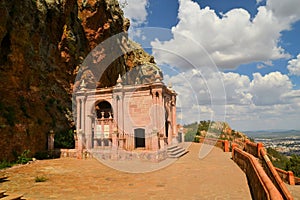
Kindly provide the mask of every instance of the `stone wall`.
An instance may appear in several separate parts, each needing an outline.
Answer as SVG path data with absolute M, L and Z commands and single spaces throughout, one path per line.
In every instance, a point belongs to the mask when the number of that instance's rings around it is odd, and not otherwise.
M 293 198 L 282 180 L 278 174 L 275 168 L 267 155 L 267 154 L 264 149 L 261 149 L 260 152 L 261 158 L 262 156 L 261 162 L 262 160 L 262 165 L 265 171 L 272 181 L 283 197 L 285 199 L 292 200 Z
M 248 140 L 245 141 L 245 145 L 244 147 L 246 152 L 251 154 L 252 155 L 256 157 L 260 157 L 260 149 L 264 148 L 263 147 L 263 144 L 261 143 L 255 143 L 251 142 Z
M 278 174 L 283 181 L 291 185 L 295 185 L 295 178 L 293 172 L 289 171 L 287 171 L 277 168 L 275 168 Z
M 255 143 L 251 142 L 247 139 L 245 142 L 244 148 L 243 150 L 239 148 L 240 151 L 247 153 L 255 158 L 258 158 L 261 162 L 264 170 L 267 175 L 270 179 L 272 183 L 280 193 L 284 199 L 293 199 L 293 198 L 287 188 L 284 184 L 283 181 L 267 155 L 262 143 Z M 241 146 L 234 143 L 232 143 L 232 149 L 238 149 L 234 147 L 238 147 Z M 284 173 L 281 173 L 283 178 L 285 179 L 285 177 Z M 234 154 L 233 152 L 233 156 L 234 158 Z
M 197 137 L 199 138 L 199 143 L 202 143 L 212 145 L 222 149 L 225 152 L 229 152 L 229 141 L 227 140 L 220 140 L 213 138 L 208 138 L 196 136 Z
M 253 199 L 274 199 L 278 200 L 283 199 L 281 195 L 268 176 L 260 165 L 256 158 L 252 155 L 238 148 L 234 148 L 233 151 L 233 159 L 240 167 L 245 173 L 247 177 Z

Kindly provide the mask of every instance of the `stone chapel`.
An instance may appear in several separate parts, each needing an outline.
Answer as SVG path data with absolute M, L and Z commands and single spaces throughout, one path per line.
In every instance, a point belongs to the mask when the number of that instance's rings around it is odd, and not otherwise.
M 162 71 L 156 70 L 152 77 L 148 77 L 140 75 L 134 77 L 135 82 L 128 83 L 128 81 L 133 74 L 128 73 L 122 77 L 120 75 L 115 86 L 111 87 L 91 89 L 87 88 L 83 79 L 79 89 L 76 93 L 76 129 L 78 141 L 76 146 L 77 150 L 81 151 L 85 149 L 94 156 L 98 156 L 102 159 L 126 159 L 134 157 L 150 160 L 164 160 L 167 156 L 166 150 L 168 146 L 174 145 L 181 141 L 178 137 L 178 133 L 176 119 L 176 93 L 171 87 L 167 87 L 162 81 Z M 144 70 L 142 66 L 139 70 Z

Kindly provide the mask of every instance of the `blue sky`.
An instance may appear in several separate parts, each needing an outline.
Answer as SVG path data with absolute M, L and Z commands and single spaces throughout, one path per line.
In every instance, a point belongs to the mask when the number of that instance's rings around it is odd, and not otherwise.
M 136 40 L 147 41 L 147 51 L 153 54 L 157 63 L 164 70 L 164 79 L 166 83 L 171 82 L 178 95 L 178 123 L 185 123 L 207 119 L 228 121 L 234 129 L 243 130 L 296 129 L 300 130 L 300 71 L 300 0 L 294 0 L 221 0 L 127 0 L 127 4 L 124 9 L 125 16 L 131 20 L 130 35 Z M 147 27 L 164 28 L 155 30 L 149 31 Z M 126 0 L 120 0 L 121 4 Z

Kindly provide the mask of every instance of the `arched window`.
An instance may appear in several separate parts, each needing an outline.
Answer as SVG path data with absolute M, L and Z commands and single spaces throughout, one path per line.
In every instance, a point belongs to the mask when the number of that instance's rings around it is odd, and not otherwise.
M 97 113 L 97 118 L 104 118 L 102 117 L 106 118 L 113 117 L 112 115 L 113 113 L 112 107 L 110 103 L 106 101 L 102 101 L 100 102 L 95 105 L 96 115 Z

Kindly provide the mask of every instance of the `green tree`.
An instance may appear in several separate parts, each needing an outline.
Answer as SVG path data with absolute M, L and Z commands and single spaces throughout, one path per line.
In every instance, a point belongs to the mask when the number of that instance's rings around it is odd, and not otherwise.
M 209 120 L 207 121 L 203 120 L 205 121 L 200 121 L 199 125 L 198 126 L 197 134 L 195 135 L 202 135 L 200 134 L 201 132 L 202 131 L 208 131 L 209 128 L 212 122 Z
M 285 170 L 289 170 L 293 172 L 295 176 L 300 177 L 300 156 L 296 155 L 291 155 L 290 159 L 289 160 L 286 164 Z
M 58 132 L 60 133 L 55 134 L 55 138 L 54 143 L 55 148 L 68 148 L 70 149 L 75 147 L 74 134 L 72 129 L 71 129 L 67 131 Z
M 191 142 L 192 140 L 193 142 L 196 135 L 198 127 L 198 123 L 196 122 L 186 125 L 184 125 L 184 128 L 187 129 L 187 133 L 185 135 L 185 141 Z

